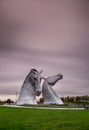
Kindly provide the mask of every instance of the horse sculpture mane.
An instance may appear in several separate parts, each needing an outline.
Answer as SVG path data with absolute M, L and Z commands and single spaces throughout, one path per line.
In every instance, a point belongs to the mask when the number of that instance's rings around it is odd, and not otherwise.
M 37 104 L 36 100 L 36 96 L 39 96 L 41 92 L 41 85 L 40 87 L 41 77 L 40 72 L 39 72 L 35 69 L 31 69 L 30 73 L 27 75 L 21 88 L 20 94 L 18 100 L 17 101 L 17 105 L 28 104 Z

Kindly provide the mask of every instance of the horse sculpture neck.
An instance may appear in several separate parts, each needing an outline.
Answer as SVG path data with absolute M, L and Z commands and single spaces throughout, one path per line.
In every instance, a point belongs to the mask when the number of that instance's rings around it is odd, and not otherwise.
M 42 93 L 44 101 L 44 104 L 63 104 L 63 103 L 56 93 L 52 88 L 53 85 L 59 80 L 63 78 L 64 77 L 60 74 L 57 75 L 49 77 L 48 78 L 44 80 L 42 87 Z

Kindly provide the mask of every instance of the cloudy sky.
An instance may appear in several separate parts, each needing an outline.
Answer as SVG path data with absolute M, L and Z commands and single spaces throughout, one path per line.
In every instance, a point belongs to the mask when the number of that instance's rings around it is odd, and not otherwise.
M 43 70 L 43 76 L 46 77 L 51 76 L 58 73 L 63 73 L 64 79 L 60 81 L 54 86 L 54 90 L 61 96 L 74 95 L 85 95 L 89 94 L 89 0 L 0 0 L 0 98 L 4 97 L 7 98 L 12 96 L 14 99 L 17 91 L 18 93 L 25 78 L 31 68 L 35 68 L 38 70 Z

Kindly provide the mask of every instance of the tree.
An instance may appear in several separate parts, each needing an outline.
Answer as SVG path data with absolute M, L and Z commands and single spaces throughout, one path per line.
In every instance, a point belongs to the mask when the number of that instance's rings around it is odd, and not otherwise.
M 39 100 L 39 103 L 43 103 L 44 101 L 45 100 L 41 97 Z
M 3 103 L 0 99 L 0 105 L 3 105 Z
M 6 102 L 6 103 L 10 105 L 12 103 L 11 99 L 7 99 Z

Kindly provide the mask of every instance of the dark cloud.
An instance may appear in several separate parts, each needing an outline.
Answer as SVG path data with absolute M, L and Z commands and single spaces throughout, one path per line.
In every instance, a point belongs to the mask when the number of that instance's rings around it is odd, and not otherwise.
M 64 80 L 55 86 L 55 90 L 60 94 L 65 95 L 70 95 L 87 94 L 89 91 L 88 87 L 89 71 L 89 57 L 88 59 L 89 53 L 89 14 L 89 2 L 82 0 L 76 1 L 78 0 L 67 0 L 69 1 L 61 0 L 51 0 L 47 1 L 43 0 L 44 1 L 38 0 L 39 1 L 33 0 L 35 1 L 29 0 L 31 1 L 25 0 L 27 1 L 21 0 L 2 0 L 0 3 L 0 60 L 1 58 L 0 67 L 0 94 L 14 94 L 17 90 L 19 90 L 24 79 L 31 67 L 32 68 L 43 69 L 44 73 L 42 74 L 46 77 L 61 72 L 64 76 Z M 59 84 L 63 87 L 58 88 Z M 85 88 L 82 87 L 85 86 Z M 3 89 L 2 87 L 3 84 Z

